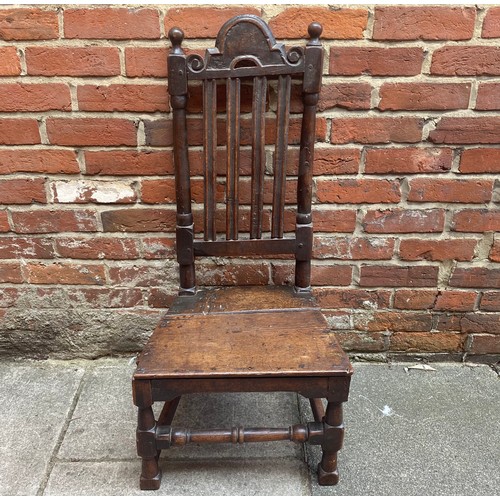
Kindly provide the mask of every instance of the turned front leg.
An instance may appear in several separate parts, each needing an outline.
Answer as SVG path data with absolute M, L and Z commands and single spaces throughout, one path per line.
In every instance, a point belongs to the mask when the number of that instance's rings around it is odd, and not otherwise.
M 155 490 L 160 487 L 161 477 L 161 471 L 158 464 L 158 454 L 156 446 L 156 423 L 151 405 L 147 407 L 138 407 L 138 423 L 136 436 L 137 444 L 137 450 L 138 454 L 142 459 L 142 468 L 140 480 L 140 486 L 141 490 Z
M 334 485 L 338 483 L 339 477 L 337 466 L 337 452 L 342 448 L 344 432 L 342 409 L 342 403 L 334 402 L 329 402 L 327 406 L 326 413 L 323 420 L 324 428 L 324 435 L 322 445 L 321 443 L 323 453 L 321 461 L 318 467 L 318 481 L 320 485 Z

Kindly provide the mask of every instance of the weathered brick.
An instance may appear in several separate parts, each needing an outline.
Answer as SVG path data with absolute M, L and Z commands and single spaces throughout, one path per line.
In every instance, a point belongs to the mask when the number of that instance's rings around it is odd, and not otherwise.
M 489 7 L 486 13 L 485 17 L 483 21 L 482 36 L 484 38 L 500 38 L 500 7 Z
M 60 257 L 76 259 L 105 259 L 116 260 L 123 259 L 125 260 L 138 258 L 139 254 L 136 240 L 129 238 L 112 238 L 100 237 L 91 239 L 78 237 L 64 237 L 55 240 L 56 249 Z
M 442 232 L 444 228 L 445 214 L 444 209 L 415 210 L 417 209 L 387 209 L 385 210 L 368 210 L 362 221 L 362 225 L 365 232 L 370 233 L 431 233 Z
M 322 308 L 343 309 L 341 308 L 352 309 L 369 309 L 369 310 L 389 307 L 390 296 L 391 292 L 387 290 L 369 290 L 357 289 L 335 288 L 327 288 L 315 287 L 314 294 L 319 304 Z
M 432 317 L 430 313 L 426 312 L 412 312 L 390 311 L 372 311 L 368 312 L 354 313 L 353 318 L 355 328 L 368 331 L 388 331 L 392 332 L 396 331 L 415 332 L 430 331 L 432 327 Z
M 10 179 L 0 180 L 0 204 L 12 205 L 17 204 L 45 203 L 46 201 L 45 183 L 44 179 L 37 179 L 19 178 L 17 179 Z
M 419 118 L 409 117 L 369 117 L 367 118 L 336 118 L 332 119 L 331 143 L 342 144 L 352 142 L 371 144 L 395 142 L 400 143 L 413 143 L 420 142 L 422 137 L 423 120 Z
M 7 215 L 7 212 L 4 210 L 0 210 L 0 232 L 8 232 L 10 231 L 10 227 Z
M 27 71 L 29 75 L 54 76 L 112 76 L 120 74 L 120 64 L 118 47 L 56 47 L 34 46 L 25 48 Z
M 34 211 L 12 212 L 13 231 L 19 233 L 49 233 L 74 232 L 92 232 L 97 231 L 97 222 L 96 213 L 91 210 L 52 210 L 43 209 Z
M 249 14 L 260 15 L 262 10 L 249 6 L 241 7 L 239 6 L 219 8 L 215 7 L 195 7 L 173 8 L 167 10 L 165 17 L 165 32 L 168 32 L 171 27 L 178 26 L 182 27 L 186 38 L 215 38 L 223 24 L 232 17 L 243 14 Z M 196 18 L 196 22 L 192 21 Z
M 124 176 L 132 175 L 136 176 L 155 175 L 172 175 L 174 172 L 173 163 L 173 159 L 171 151 L 165 151 L 143 150 L 139 151 L 131 150 L 114 150 L 92 151 L 85 151 L 85 155 L 86 173 L 93 175 L 109 175 Z
M 143 258 L 148 259 L 156 259 L 173 258 L 175 255 L 175 239 L 172 237 L 146 237 L 142 239 L 142 248 Z
M 400 266 L 388 265 L 384 266 L 380 265 L 362 265 L 360 275 L 360 286 L 373 287 L 397 287 L 401 286 L 408 287 L 431 287 L 437 285 L 437 279 L 439 268 L 436 266 Z
M 400 185 L 398 181 L 382 179 L 351 179 L 329 180 L 322 180 L 318 179 L 316 182 L 316 195 L 319 202 L 324 203 L 345 203 L 349 204 L 354 203 L 392 203 L 399 202 L 401 198 Z
M 354 148 L 342 148 L 322 147 L 318 144 L 314 152 L 314 156 L 313 175 L 331 175 L 354 174 L 358 173 L 361 156 L 361 150 Z M 299 155 L 299 148 L 288 148 L 287 167 L 287 173 L 290 175 L 297 175 L 298 171 Z
M 436 173 L 449 171 L 451 168 L 453 157 L 451 148 L 419 148 L 413 147 L 405 148 L 367 148 L 365 156 L 365 173 L 374 174 L 394 174 L 405 173 L 409 174 L 420 173 Z
M 430 70 L 432 75 L 453 76 L 490 76 L 500 75 L 500 47 L 490 46 L 458 46 L 453 45 L 439 48 L 434 51 Z
M 0 283 L 22 283 L 23 281 L 20 264 L 17 262 L 0 262 Z
M 500 83 L 480 83 L 478 89 L 475 109 L 480 110 L 500 110 Z
M 462 291 L 456 290 L 443 290 L 438 293 L 435 305 L 435 310 L 448 311 L 460 311 L 464 312 L 473 310 L 474 308 L 477 297 L 477 292 Z
M 418 310 L 433 309 L 435 304 L 438 292 L 435 290 L 426 290 L 420 289 L 416 290 L 408 289 L 402 289 L 394 291 L 394 308 L 406 310 Z
M 229 286 L 236 285 L 265 285 L 269 283 L 269 269 L 267 263 L 253 263 L 216 265 L 212 263 L 204 262 L 197 266 L 198 273 L 197 278 L 199 284 L 203 286 L 216 286 L 225 285 Z
M 394 110 L 441 110 L 464 109 L 468 107 L 471 88 L 471 83 L 424 83 L 417 82 L 413 83 L 384 83 L 381 87 L 379 93 L 381 100 L 378 106 L 381 111 Z
M 56 284 L 60 285 L 67 284 L 75 284 L 104 285 L 106 281 L 104 267 L 103 265 L 81 265 L 66 263 L 55 263 L 51 264 L 39 263 L 26 263 L 25 268 L 28 282 L 34 284 Z
M 160 111 L 165 112 L 169 110 L 167 91 L 166 85 L 144 85 L 114 84 L 109 86 L 95 85 L 85 85 L 77 87 L 77 96 L 79 109 L 82 111 L 110 111 L 151 112 Z
M 323 85 L 321 90 L 320 97 L 318 104 L 318 110 L 323 111 L 334 108 L 344 108 L 350 110 L 368 110 L 371 106 L 371 94 L 372 88 L 370 84 L 366 83 L 334 83 Z M 301 112 L 302 105 L 292 111 L 296 112 Z
M 18 237 L 6 237 L 0 237 L 0 254 L 3 259 L 37 258 L 41 259 L 52 258 L 54 257 L 54 251 L 52 241 L 50 238 Z
M 500 334 L 500 314 L 494 313 L 485 313 L 475 312 L 473 313 L 465 313 L 461 319 L 460 327 L 462 332 L 467 333 L 481 333 Z
M 148 307 L 155 308 L 167 308 L 171 305 L 177 294 L 171 290 L 166 290 L 161 288 L 152 287 L 148 289 L 147 296 L 147 301 Z
M 0 111 L 5 112 L 29 112 L 55 110 L 67 111 L 71 111 L 71 98 L 69 88 L 66 84 L 55 83 L 43 84 L 10 83 L 8 84 L 0 84 Z
M 176 270 L 173 265 L 166 265 L 160 262 L 152 262 L 147 264 L 133 263 L 135 264 L 123 263 L 108 266 L 109 270 L 109 279 L 111 284 L 130 287 L 143 287 L 148 288 L 152 286 L 165 286 L 173 283 L 177 276 Z
M 0 10 L 0 39 L 5 40 L 44 40 L 55 39 L 59 37 L 59 28 L 58 17 L 56 9 L 50 10 L 44 10 L 37 8 L 18 8 L 14 9 Z
M 311 278 L 312 285 L 317 286 L 346 286 L 351 284 L 353 268 L 349 265 L 316 265 L 312 267 Z M 274 284 L 279 285 L 290 285 L 294 283 L 295 277 L 295 266 L 287 263 L 273 263 L 271 266 L 271 277 Z
M 359 237 L 338 237 L 318 236 L 314 238 L 313 251 L 313 258 L 328 259 L 367 260 L 382 260 L 391 259 L 393 255 L 395 240 L 387 238 Z
M 401 241 L 399 251 L 400 258 L 403 260 L 419 260 L 442 261 L 448 260 L 469 261 L 473 258 L 475 248 L 477 244 L 477 240 L 460 239 L 436 240 L 424 239 L 406 239 Z
M 39 144 L 41 140 L 37 121 L 34 119 L 24 118 L 16 119 L 2 118 L 0 121 L 0 144 L 13 145 L 24 145 Z
M 129 77 L 156 77 L 163 78 L 167 77 L 167 57 L 169 51 L 167 47 L 125 47 L 125 61 L 126 75 Z
M 160 39 L 160 23 L 158 10 L 146 8 L 97 8 L 89 9 L 80 8 L 76 9 L 65 9 L 64 14 L 64 38 L 95 39 Z
M 386 350 L 386 335 L 379 332 L 367 332 L 345 331 L 338 331 L 336 336 L 343 349 L 348 352 L 352 351 L 359 352 L 378 352 Z
M 474 7 L 428 6 L 389 6 L 385 7 L 376 7 L 373 34 L 373 40 L 469 40 L 473 35 L 476 12 Z
M 480 309 L 484 311 L 491 311 L 496 312 L 500 311 L 500 291 L 484 291 L 482 295 L 480 303 Z
M 435 143 L 464 144 L 496 144 L 500 142 L 500 117 L 493 116 L 491 117 L 482 117 L 478 118 L 474 117 L 447 117 L 441 118 L 435 129 L 430 132 L 429 136 L 429 140 Z
M 109 232 L 170 232 L 175 231 L 176 219 L 176 213 L 175 208 L 169 209 L 152 209 L 136 208 L 138 209 L 115 210 L 105 211 L 101 213 L 101 217 L 104 231 Z
M 394 351 L 415 352 L 429 352 L 436 353 L 443 352 L 447 353 L 458 352 L 464 352 L 465 335 L 449 333 L 437 332 L 430 333 L 426 332 L 415 332 L 411 333 L 403 332 L 394 332 L 390 338 L 390 349 Z
M 460 179 L 458 180 L 450 179 L 415 178 L 410 180 L 409 185 L 408 201 L 419 202 L 436 202 L 459 203 L 486 203 L 491 200 L 493 189 L 493 181 L 485 179 Z
M 479 335 L 471 335 L 472 342 L 468 351 L 469 354 L 500 354 L 500 335 L 495 335 L 481 334 Z
M 489 258 L 492 262 L 500 262 L 500 238 L 497 236 L 495 239 L 490 251 Z
M 359 39 L 363 38 L 363 33 L 366 28 L 368 17 L 368 11 L 365 9 L 342 8 L 333 10 L 323 7 L 315 7 L 301 6 L 299 7 L 289 7 L 275 16 L 269 21 L 269 25 L 276 38 L 309 38 L 307 30 L 309 24 L 314 21 L 321 22 L 323 29 L 321 37 L 324 39 Z
M 458 232 L 473 232 L 480 233 L 488 231 L 500 231 L 500 210 L 484 209 L 464 209 L 454 213 L 451 225 L 451 229 Z
M 98 203 L 102 204 L 119 203 L 131 203 L 136 201 L 136 195 L 131 182 L 107 181 L 75 180 L 51 181 L 50 188 L 56 203 Z
M 75 152 L 70 150 L 32 149 L 13 149 L 9 150 L 0 150 L 0 174 L 6 174 L 18 172 L 49 173 L 59 173 L 72 174 L 80 172 Z
M 489 288 L 491 289 L 500 288 L 500 269 L 492 269 L 480 267 L 472 267 L 468 268 L 455 268 L 450 279 L 449 284 L 450 286 L 460 288 Z
M 500 173 L 500 149 L 492 148 L 475 148 L 462 151 L 460 161 L 459 171 L 466 174 L 471 173 Z
M 20 75 L 21 71 L 21 66 L 19 56 L 16 47 L 0 47 L 0 76 L 15 76 Z
M 113 118 L 48 118 L 46 124 L 48 137 L 51 144 L 67 146 L 135 146 L 137 143 L 137 134 L 135 122 L 127 119 Z
M 383 76 L 412 76 L 420 74 L 424 57 L 423 49 L 416 47 L 332 47 L 330 51 L 329 75 L 355 76 L 360 75 Z

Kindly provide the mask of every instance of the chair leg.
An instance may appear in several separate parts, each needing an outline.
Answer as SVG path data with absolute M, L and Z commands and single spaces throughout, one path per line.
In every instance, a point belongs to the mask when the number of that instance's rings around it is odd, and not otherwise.
M 323 404 L 321 398 L 312 398 L 310 399 L 309 399 L 314 418 L 315 422 L 322 422 L 325 415 L 325 412 Z
M 138 454 L 142 459 L 142 469 L 140 479 L 140 486 L 141 490 L 155 490 L 159 489 L 161 481 L 161 471 L 158 464 L 158 457 L 155 438 L 156 430 L 156 423 L 151 405 L 146 407 L 139 407 L 138 412 L 138 424 L 136 436 L 137 440 L 137 448 Z
M 324 419 L 324 442 L 321 444 L 323 452 L 322 458 L 318 468 L 318 483 L 321 485 L 334 485 L 338 483 L 339 479 L 339 475 L 337 465 L 337 452 L 341 449 L 343 442 L 344 428 L 342 420 L 342 403 L 334 402 L 329 401 L 327 407 Z

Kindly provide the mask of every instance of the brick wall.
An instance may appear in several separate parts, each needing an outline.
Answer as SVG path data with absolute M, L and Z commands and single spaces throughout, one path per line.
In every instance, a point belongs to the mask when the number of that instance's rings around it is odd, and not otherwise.
M 247 7 L 75 8 L 0 8 L 0 353 L 6 355 L 73 357 L 136 351 L 175 294 L 177 274 L 173 248 L 174 216 L 170 113 L 166 89 L 167 30 L 177 24 L 186 30 L 186 49 L 196 51 L 210 45 L 224 20 L 244 11 L 264 15 L 278 39 L 302 39 L 311 20 L 324 24 L 325 76 L 318 117 L 318 143 L 315 169 L 314 214 L 316 231 L 313 280 L 320 303 L 346 349 L 380 358 L 390 353 L 443 353 L 450 358 L 500 354 L 500 92 L 500 7 L 357 7 L 330 10 L 325 7 Z M 282 261 L 260 262 L 212 259 L 201 263 L 200 283 L 288 282 L 292 269 Z

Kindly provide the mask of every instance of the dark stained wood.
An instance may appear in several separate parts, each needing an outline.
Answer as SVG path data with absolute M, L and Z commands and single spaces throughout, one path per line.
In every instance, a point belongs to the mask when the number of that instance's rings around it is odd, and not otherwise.
M 352 367 L 311 294 L 310 281 L 313 234 L 311 210 L 316 111 L 321 83 L 323 50 L 319 41 L 322 26 L 313 22 L 308 28 L 310 39 L 305 48 L 293 47 L 287 52 L 282 44 L 276 42 L 266 23 L 256 16 L 244 15 L 231 19 L 222 26 L 214 48 L 207 50 L 203 58 L 196 54 L 186 57 L 181 47 L 184 35 L 180 29 L 172 28 L 169 33 L 172 49 L 168 57 L 169 89 L 173 114 L 173 137 L 177 206 L 176 248 L 180 274 L 179 295 L 162 319 L 139 356 L 133 379 L 134 404 L 138 407 L 137 450 L 142 460 L 140 489 L 159 489 L 161 477 L 158 460 L 161 449 L 193 443 L 236 443 L 287 440 L 321 446 L 323 453 L 318 469 L 319 484 L 334 484 L 338 481 L 337 454 L 343 441 L 342 405 L 348 398 Z M 315 421 L 281 428 L 185 429 L 171 426 L 180 397 L 186 394 L 216 392 L 269 392 L 290 391 L 309 398 Z M 277 256 L 292 255 L 296 262 L 295 286 L 239 286 L 196 289 L 194 256 Z M 203 227 L 203 240 L 194 240 L 186 117 L 189 81 L 203 87 L 203 138 L 204 216 L 196 209 Z M 284 238 L 284 214 L 291 85 L 292 77 L 302 81 L 303 110 L 298 169 L 293 166 L 290 170 L 298 173 L 295 235 Z M 276 135 L 274 151 L 272 198 L 267 189 L 264 201 L 266 112 L 277 125 L 267 129 Z M 253 88 L 251 134 L 241 124 L 241 78 Z M 226 178 L 225 212 L 215 210 L 223 203 L 217 188 L 217 173 Z M 221 104 L 225 104 L 226 125 L 219 129 L 219 145 L 226 139 L 224 155 L 222 147 L 217 151 L 217 120 L 223 121 Z M 156 422 L 152 406 L 155 401 L 167 401 Z M 239 175 L 251 175 L 251 195 L 243 185 Z M 270 87 L 277 88 L 276 110 L 274 114 Z M 245 163 L 245 154 L 252 158 L 251 171 Z M 251 143 L 251 155 L 239 146 Z M 329 400 L 326 412 L 320 398 Z M 217 231 L 226 235 L 217 240 Z

